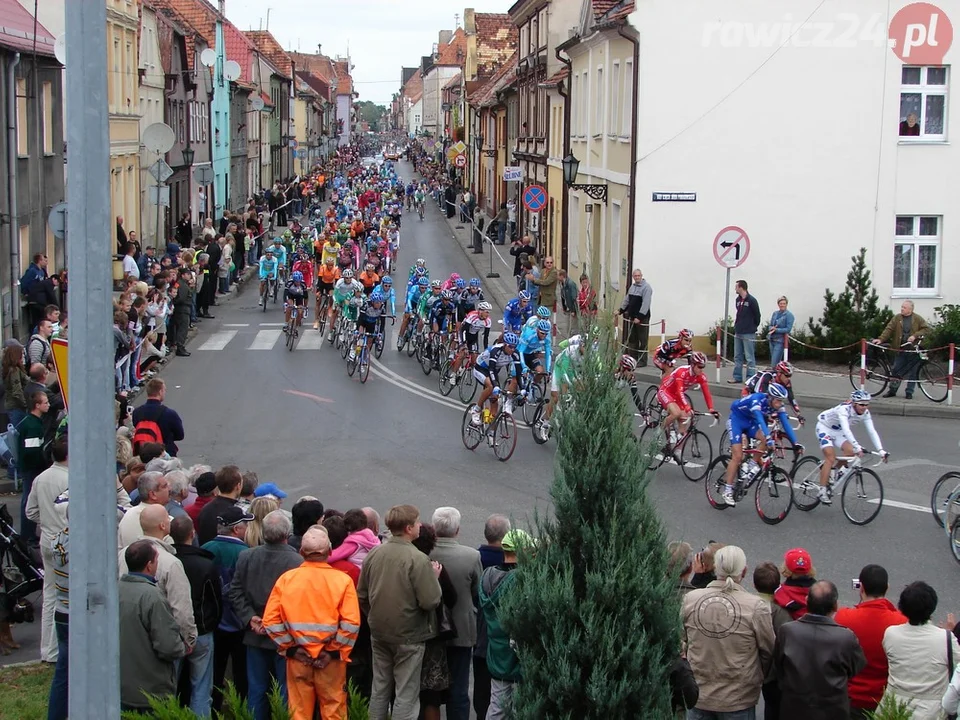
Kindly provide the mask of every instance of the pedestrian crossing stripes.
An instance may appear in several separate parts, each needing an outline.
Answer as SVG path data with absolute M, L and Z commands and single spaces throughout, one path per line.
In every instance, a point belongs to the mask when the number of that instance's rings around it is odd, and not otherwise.
M 228 329 L 215 331 L 200 344 L 197 349 L 201 351 L 218 351 L 223 350 L 233 343 L 232 347 L 242 342 L 247 342 L 246 350 L 271 350 L 286 338 L 282 331 L 282 323 L 276 323 L 276 327 L 268 326 L 258 330 L 251 340 L 251 333 L 235 329 Z M 301 327 L 299 338 L 295 350 L 319 351 L 325 343 L 326 333 L 322 334 L 308 325 Z
M 224 330 L 215 332 L 199 347 L 199 350 L 222 350 L 236 336 L 238 331 L 234 330 Z
M 259 330 L 253 342 L 248 349 L 253 350 L 271 350 L 282 334 L 282 328 L 271 329 Z

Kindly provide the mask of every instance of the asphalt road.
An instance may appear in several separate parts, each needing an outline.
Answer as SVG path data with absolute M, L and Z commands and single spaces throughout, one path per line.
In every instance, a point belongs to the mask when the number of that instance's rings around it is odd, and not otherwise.
M 463 407 L 454 393 L 447 399 L 438 394 L 436 372 L 426 378 L 415 360 L 395 352 L 390 328 L 382 360 L 374 363 L 366 385 L 347 375 L 344 360 L 309 327 L 294 352 L 288 352 L 280 336 L 282 313 L 279 304 L 260 312 L 254 287 L 215 309 L 216 319 L 203 321 L 189 348 L 193 357 L 174 359 L 162 373 L 168 384 L 166 403 L 182 415 L 188 436 L 180 445 L 180 456 L 186 463 L 235 464 L 288 491 L 287 508 L 302 494 L 317 495 L 327 506 L 343 510 L 368 504 L 382 511 L 397 503 L 415 503 L 427 521 L 437 506 L 454 505 L 463 513 L 462 542 L 480 544 L 484 520 L 492 513 L 503 513 L 523 524 L 536 508 L 547 511 L 555 444 L 536 445 L 522 427 L 516 451 L 508 463 L 499 463 L 485 445 L 469 452 L 459 439 Z M 697 549 L 711 539 L 742 546 L 751 565 L 766 559 L 778 563 L 787 549 L 801 545 L 811 552 L 819 577 L 835 581 L 846 604 L 857 601 L 850 582 L 866 563 L 880 563 L 889 570 L 893 600 L 905 584 L 920 578 L 931 583 L 941 596 L 937 617 L 960 609 L 957 568 L 943 530 L 936 526 L 927 508 L 932 485 L 941 474 L 959 465 L 956 421 L 882 416 L 875 421 L 892 461 L 879 469 L 887 500 L 876 520 L 865 528 L 852 525 L 844 518 L 838 502 L 805 514 L 794 509 L 780 526 L 763 525 L 749 501 L 720 513 L 706 502 L 703 483 L 688 482 L 676 466 L 661 467 L 650 487 L 671 539 L 685 539 Z M 402 230 L 400 285 L 416 257 L 426 257 L 433 278 L 456 271 L 470 278 L 470 266 L 434 203 L 429 203 L 424 221 L 406 214 Z M 800 440 L 812 449 L 816 442 L 811 426 L 800 430 Z M 708 430 L 716 449 L 721 427 Z M 30 659 L 22 652 L 8 659 Z

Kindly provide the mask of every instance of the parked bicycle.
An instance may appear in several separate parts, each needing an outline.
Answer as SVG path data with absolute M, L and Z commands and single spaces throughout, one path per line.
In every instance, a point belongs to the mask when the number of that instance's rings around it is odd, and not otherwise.
M 882 507 L 884 494 L 882 482 L 874 470 L 863 466 L 861 456 L 837 456 L 836 461 L 844 466 L 837 465 L 831 470 L 827 493 L 833 496 L 839 493 L 843 512 L 847 519 L 855 525 L 867 525 L 878 515 Z M 794 504 L 802 511 L 809 511 L 821 504 L 819 496 L 822 459 L 815 456 L 805 456 L 797 462 L 791 474 L 794 482 Z M 870 451 L 863 452 L 883 457 L 881 453 Z
M 765 524 L 774 525 L 778 524 L 786 518 L 793 504 L 793 480 L 785 470 L 774 464 L 775 455 L 759 449 L 744 448 L 744 455 L 733 490 L 733 497 L 738 502 L 745 498 L 750 488 L 755 485 L 754 504 L 757 514 Z M 720 455 L 711 464 L 706 474 L 705 489 L 708 501 L 714 509 L 724 510 L 730 507 L 723 498 L 726 482 L 727 467 L 732 458 L 728 455 Z
M 917 382 L 922 393 L 931 401 L 939 403 L 945 401 L 948 393 L 946 369 L 938 362 L 929 358 L 929 353 L 917 343 L 905 343 L 900 346 L 900 351 L 917 354 L 909 375 L 916 380 L 904 378 L 902 382 Z M 867 351 L 865 373 L 865 389 L 875 396 L 879 396 L 887 389 L 892 377 L 892 367 L 885 351 L 886 346 L 878 346 L 870 344 Z M 857 356 L 849 364 L 849 378 L 854 389 L 860 389 L 861 357 Z

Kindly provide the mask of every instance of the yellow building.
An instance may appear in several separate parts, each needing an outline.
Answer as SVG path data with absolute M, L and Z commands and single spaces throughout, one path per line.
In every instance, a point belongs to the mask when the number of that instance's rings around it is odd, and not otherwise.
M 140 235 L 140 127 L 138 59 L 138 34 L 139 24 L 138 5 L 135 0 L 106 0 L 107 16 L 107 56 L 111 199 L 113 215 L 123 217 L 125 231 L 137 230 Z
M 570 39 L 558 46 L 560 53 L 569 57 L 569 98 L 567 138 L 569 151 L 579 163 L 575 185 L 588 187 L 570 190 L 568 196 L 567 262 L 570 275 L 576 279 L 584 272 L 590 277 L 601 307 L 618 307 L 629 287 L 632 258 L 632 231 L 631 180 L 633 176 L 634 138 L 634 104 L 636 100 L 636 44 L 626 36 L 632 32 L 625 19 L 633 9 L 633 2 L 612 5 L 601 0 L 584 0 L 579 28 Z

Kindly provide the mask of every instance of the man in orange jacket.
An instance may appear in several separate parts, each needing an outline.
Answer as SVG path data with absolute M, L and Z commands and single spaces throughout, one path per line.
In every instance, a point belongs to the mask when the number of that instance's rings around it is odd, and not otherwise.
M 347 720 L 346 667 L 360 626 L 360 613 L 356 591 L 349 575 L 331 567 L 326 561 L 331 551 L 331 545 L 326 530 L 321 526 L 313 526 L 302 537 L 300 553 L 305 560 L 302 565 L 283 574 L 274 587 L 266 606 L 262 620 L 264 630 L 278 646 L 278 651 L 287 657 L 286 669 L 289 706 L 292 720 L 313 720 L 315 707 L 318 703 L 323 720 Z

